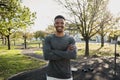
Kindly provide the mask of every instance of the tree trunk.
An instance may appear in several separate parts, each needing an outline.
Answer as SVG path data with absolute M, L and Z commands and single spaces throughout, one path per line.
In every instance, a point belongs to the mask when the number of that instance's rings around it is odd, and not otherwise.
M 26 37 L 25 35 L 24 37 L 24 44 L 25 50 L 27 48 Z
M 10 35 L 8 35 L 7 38 L 8 42 L 7 40 L 8 44 L 8 50 L 10 50 L 11 49 L 10 44 Z
M 16 40 L 14 40 L 14 47 L 16 44 Z
M 5 45 L 6 45 L 7 41 L 6 42 L 6 37 L 2 36 L 2 44 Z
M 4 44 L 4 37 L 2 35 L 2 44 Z
M 101 47 L 105 46 L 104 45 L 104 36 L 101 36 Z
M 7 40 L 5 36 L 4 41 L 4 45 L 7 45 Z
M 85 56 L 89 56 L 89 38 L 86 38 L 85 41 Z

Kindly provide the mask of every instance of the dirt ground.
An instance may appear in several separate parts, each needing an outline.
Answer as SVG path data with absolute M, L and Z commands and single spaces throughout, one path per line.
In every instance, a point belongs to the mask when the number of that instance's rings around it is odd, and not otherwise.
M 72 62 L 72 66 L 73 66 L 79 69 L 76 73 L 75 71 L 73 75 L 74 76 L 74 80 L 120 80 L 120 57 L 117 58 L 117 64 L 115 69 L 114 61 L 114 57 L 87 57 L 89 58 L 80 56 L 77 60 Z M 116 72 L 116 76 L 115 74 Z M 93 70 L 90 70 L 91 69 Z

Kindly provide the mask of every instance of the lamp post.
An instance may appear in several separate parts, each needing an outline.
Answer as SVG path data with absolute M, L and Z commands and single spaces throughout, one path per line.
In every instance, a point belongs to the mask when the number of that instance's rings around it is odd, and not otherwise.
M 116 77 L 117 73 L 116 75 L 117 71 L 116 73 L 117 65 L 116 67 L 117 62 L 116 64 L 116 57 L 117 59 L 116 54 L 117 50 L 116 52 L 117 46 L 117 37 L 118 36 L 114 35 L 115 39 L 115 43 L 114 56 L 114 80 L 116 80 Z
M 119 25 L 118 26 L 116 29 L 117 30 L 114 34 L 115 47 L 114 50 L 114 80 L 118 79 L 117 78 L 117 61 L 116 63 L 117 59 L 117 49 L 118 37 L 118 33 L 119 35 L 118 31 L 120 30 Z
M 27 42 L 26 41 L 27 37 L 25 32 L 23 36 L 24 40 L 24 47 L 26 50 L 27 47 Z

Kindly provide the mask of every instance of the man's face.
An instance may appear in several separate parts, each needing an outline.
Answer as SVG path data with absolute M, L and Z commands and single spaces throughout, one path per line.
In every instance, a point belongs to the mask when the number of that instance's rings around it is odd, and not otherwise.
M 61 18 L 57 18 L 59 19 L 56 19 L 54 25 L 56 29 L 56 31 L 60 33 L 64 31 L 65 24 L 65 20 Z

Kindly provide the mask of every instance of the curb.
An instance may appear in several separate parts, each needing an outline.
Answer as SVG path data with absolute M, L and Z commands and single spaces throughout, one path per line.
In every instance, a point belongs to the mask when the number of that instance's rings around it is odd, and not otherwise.
M 43 71 L 45 73 L 38 73 L 43 75 L 38 76 L 40 79 L 40 77 L 44 77 L 46 74 L 45 75 L 46 71 L 46 65 L 40 68 L 26 71 L 20 72 L 9 77 L 8 78 L 7 80 L 31 80 L 29 79 L 23 79 L 21 78 L 25 78 L 31 75 L 32 74 L 37 75 L 33 73 L 35 72 L 38 72 Z M 32 80 L 33 80 L 33 79 L 32 78 Z

